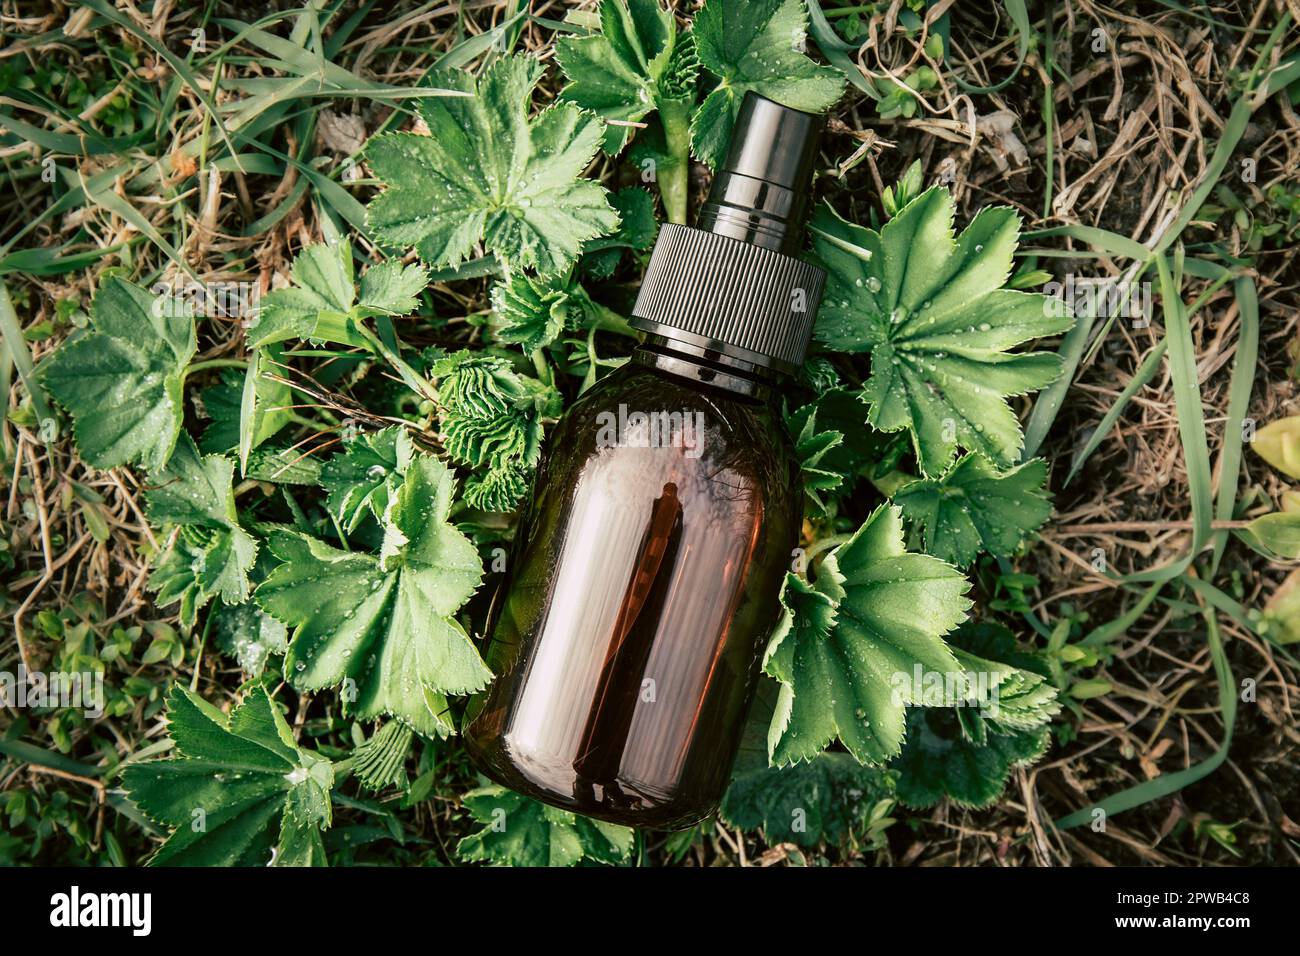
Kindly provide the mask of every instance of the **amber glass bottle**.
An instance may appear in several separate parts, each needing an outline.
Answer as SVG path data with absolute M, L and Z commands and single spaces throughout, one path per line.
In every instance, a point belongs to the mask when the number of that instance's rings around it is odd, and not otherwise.
M 778 593 L 797 544 L 803 506 L 798 464 L 777 407 L 781 373 L 796 371 L 806 348 L 824 276 L 792 255 L 799 243 L 821 119 L 749 94 L 742 107 L 729 155 L 694 229 L 670 224 L 662 228 L 631 320 L 649 336 L 625 366 L 607 376 L 571 407 L 550 435 L 507 574 L 490 614 L 486 660 L 496 680 L 469 703 L 465 732 L 470 752 L 484 773 L 518 792 L 594 817 L 630 825 L 672 828 L 687 826 L 712 813 L 726 787 L 767 640 L 779 614 Z

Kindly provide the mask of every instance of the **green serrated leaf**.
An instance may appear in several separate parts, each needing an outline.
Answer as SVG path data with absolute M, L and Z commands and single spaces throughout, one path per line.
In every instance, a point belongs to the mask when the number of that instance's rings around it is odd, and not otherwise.
M 166 467 L 155 476 L 156 486 L 146 493 L 147 511 L 152 522 L 182 527 L 171 548 L 165 553 L 149 583 L 159 592 L 159 603 L 163 606 L 180 599 L 182 623 L 192 627 L 195 612 L 216 594 L 227 604 L 239 604 L 248 599 L 250 588 L 248 576 L 257 555 L 257 541 L 240 526 L 233 493 L 233 462 L 219 455 L 201 455 L 189 436 L 184 433 Z
M 822 460 L 834 449 L 843 443 L 844 433 L 834 429 L 818 431 L 816 423 L 816 409 L 814 408 L 803 421 L 795 442 L 796 452 L 800 462 L 802 480 L 805 494 L 818 514 L 825 514 L 826 507 L 820 493 L 824 491 L 832 491 L 840 488 L 844 481 L 844 476 L 833 470 L 822 466 Z
M 562 92 L 562 98 L 616 123 L 633 123 L 641 120 L 658 107 L 658 101 L 672 91 L 662 84 L 678 41 L 674 14 L 660 5 L 659 0 L 601 0 L 599 7 L 601 31 L 583 37 L 561 36 L 555 40 L 556 58 L 569 81 Z M 613 156 L 622 150 L 633 131 L 633 126 L 607 124 L 602 145 Z M 677 85 L 683 81 L 678 68 L 671 77 Z
M 769 733 L 770 762 L 778 766 L 812 758 L 837 737 L 860 762 L 881 763 L 898 754 L 903 734 L 904 705 L 915 701 L 916 691 L 912 677 L 916 667 L 959 676 L 958 663 L 942 637 L 961 622 L 972 603 L 963 596 L 969 585 L 955 568 L 929 555 L 909 553 L 904 550 L 901 513 L 890 505 L 878 507 L 851 539 L 823 561 L 813 585 L 790 573 L 781 598 L 785 612 L 764 656 L 764 669 L 783 684 Z
M 919 707 L 908 710 L 906 740 L 901 754 L 890 766 L 899 772 L 897 795 L 905 805 L 920 808 L 930 807 L 946 796 L 960 806 L 982 807 L 991 804 L 1001 793 L 1013 767 L 1033 762 L 1046 751 L 1050 735 L 1046 728 L 1008 733 L 989 733 L 983 746 L 975 742 L 964 733 L 957 709 Z
M 570 867 L 585 859 L 605 863 L 625 862 L 630 854 L 634 837 L 633 829 L 580 816 L 536 801 L 498 786 L 485 786 L 464 795 L 463 802 L 475 821 L 484 825 L 483 829 L 461 840 L 456 853 L 463 860 L 513 866 Z
M 868 422 L 884 431 L 910 430 L 916 454 L 925 476 L 939 476 L 953 460 L 959 447 L 977 451 L 1003 468 L 1016 464 L 1023 440 L 1018 420 L 1005 399 L 1045 387 L 1061 373 L 1060 358 L 1046 353 L 1012 353 L 1007 350 L 1028 340 L 1065 331 L 1074 324 L 1057 299 L 1002 288 L 1010 271 L 1020 223 L 1014 211 L 1005 207 L 984 208 L 954 242 L 952 198 L 947 190 L 936 186 L 916 197 L 878 232 L 843 221 L 827 207 L 818 211 L 811 226 L 816 256 L 827 271 L 827 284 L 814 335 L 829 348 L 850 352 L 871 351 L 873 369 L 860 397 L 870 405 Z
M 942 559 L 963 567 L 969 564 L 981 550 L 1003 558 L 1012 555 L 1027 536 L 1036 531 L 1051 515 L 1051 499 L 1045 488 L 1047 465 L 1042 459 L 1034 459 L 1001 474 L 986 458 L 969 452 L 938 480 L 921 480 L 904 485 L 893 498 L 908 519 L 921 527 L 928 552 Z
M 285 664 L 286 677 L 297 689 L 312 690 L 341 684 L 345 712 L 361 719 L 392 715 L 421 734 L 445 736 L 455 731 L 447 712 L 445 695 L 470 693 L 482 689 L 492 676 L 454 614 L 479 585 L 483 571 L 476 547 L 447 520 L 454 489 L 452 474 L 440 461 L 427 456 L 413 456 L 403 470 L 401 484 L 389 498 L 381 520 L 385 538 L 379 555 L 340 550 L 305 534 L 278 530 L 270 539 L 271 552 L 283 562 L 255 591 L 260 606 L 295 629 Z
M 599 146 L 603 132 L 600 120 L 570 104 L 554 105 L 535 117 L 528 117 L 530 97 L 543 71 L 542 63 L 530 55 L 513 55 L 494 60 L 478 80 L 466 71 L 436 75 L 438 84 L 471 94 L 466 97 L 424 98 L 419 108 L 430 134 L 394 133 L 374 137 L 365 148 L 366 162 L 387 187 L 367 208 L 368 222 L 381 241 L 397 247 L 412 247 L 432 267 L 453 266 L 468 258 L 479 240 L 507 269 L 532 268 L 545 275 L 560 272 L 576 259 L 584 241 L 614 230 L 620 223 L 600 184 L 579 178 Z
M 639 187 L 626 187 L 611 195 L 611 202 L 620 215 L 620 226 L 613 234 L 584 243 L 581 270 L 585 275 L 595 278 L 607 278 L 612 275 L 622 256 L 622 250 L 629 249 L 640 251 L 649 249 L 657 235 L 658 225 L 655 215 L 653 198 L 649 192 Z
M 256 686 L 228 717 L 181 685 L 174 685 L 168 699 L 169 728 L 178 757 L 129 765 L 122 773 L 123 786 L 134 803 L 152 820 L 174 830 L 149 865 L 198 866 L 231 866 L 260 865 L 270 862 L 274 825 L 284 816 L 299 827 L 316 831 L 330 823 L 328 794 L 334 783 L 330 762 L 297 747 L 280 712 L 263 687 Z M 292 814 L 294 804 L 307 809 L 303 814 Z
M 427 286 L 428 274 L 423 267 L 390 260 L 371 266 L 361 278 L 359 290 L 355 283 L 351 243 L 343 240 L 307 247 L 297 255 L 291 269 L 293 285 L 272 291 L 261 298 L 256 318 L 248 330 L 248 343 L 253 349 L 292 339 L 332 342 L 363 347 L 370 345 L 353 323 L 377 315 L 405 315 L 417 308 L 417 295 Z
M 721 80 L 696 113 L 691 125 L 692 146 L 697 156 L 714 169 L 725 157 L 743 96 L 750 90 L 784 105 L 809 112 L 821 112 L 833 104 L 843 92 L 844 79 L 836 70 L 819 65 L 801 52 L 806 38 L 807 12 L 801 0 L 708 0 L 695 17 L 693 33 L 699 63 Z
M 965 623 L 948 637 L 961 667 L 970 674 L 972 684 L 985 688 L 983 696 L 972 696 L 963 707 L 927 706 L 908 709 L 906 738 L 901 754 L 890 766 L 899 771 L 898 796 L 910 806 L 929 806 L 946 796 L 963 806 L 985 806 L 1000 795 L 1012 767 L 1035 761 L 1046 749 L 1050 735 L 1045 725 L 1061 710 L 1057 691 L 1047 678 L 1048 667 L 1039 655 L 1018 650 L 1015 636 L 1005 626 L 991 621 Z
M 762 767 L 734 776 L 720 807 L 721 816 L 733 826 L 748 830 L 761 830 L 769 843 L 791 842 L 810 848 L 823 841 L 839 845 L 849 833 L 865 822 L 876 804 L 892 795 L 893 783 L 889 774 L 879 768 L 861 765 L 852 755 L 839 753 L 819 753 L 806 762 L 790 767 Z
M 360 433 L 345 442 L 345 452 L 334 456 L 321 468 L 320 483 L 327 492 L 327 506 L 331 514 L 349 534 L 354 531 L 368 513 L 381 520 L 391 498 L 401 485 L 405 472 L 414 453 L 414 448 L 405 428 L 394 426 L 377 432 Z
M 288 632 L 284 623 L 262 611 L 251 601 L 235 606 L 223 606 L 214 611 L 213 635 L 218 649 L 235 659 L 243 671 L 251 677 L 257 677 L 262 674 L 270 656 L 285 654 L 288 646 Z
M 188 304 L 168 297 L 154 297 L 139 287 L 115 277 L 105 281 L 92 303 L 91 329 L 72 337 L 39 367 L 39 377 L 52 396 L 68 409 L 74 420 L 74 434 L 79 453 L 88 463 L 104 469 L 135 462 L 154 472 L 166 465 L 180 433 L 183 415 L 182 389 L 185 370 L 196 349 L 194 322 Z
M 475 469 L 485 469 L 472 476 L 465 486 L 465 500 L 474 507 L 492 511 L 510 511 L 527 488 L 528 476 L 539 459 L 544 420 L 556 416 L 560 410 L 561 397 L 554 389 L 535 379 L 515 373 L 508 362 L 497 357 L 463 351 L 438 361 L 431 372 L 439 380 L 440 420 L 446 450 L 453 460 Z

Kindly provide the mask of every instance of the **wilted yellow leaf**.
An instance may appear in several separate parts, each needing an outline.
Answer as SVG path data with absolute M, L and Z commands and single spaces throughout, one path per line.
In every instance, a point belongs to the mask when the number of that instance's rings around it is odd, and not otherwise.
M 1269 423 L 1257 432 L 1251 445 L 1255 452 L 1276 469 L 1293 478 L 1300 479 L 1300 416 L 1292 416 Z

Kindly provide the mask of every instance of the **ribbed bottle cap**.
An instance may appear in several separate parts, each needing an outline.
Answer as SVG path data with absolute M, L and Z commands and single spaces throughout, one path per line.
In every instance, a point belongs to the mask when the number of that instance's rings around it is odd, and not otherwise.
M 803 362 L 825 279 L 823 271 L 794 257 L 803 242 L 803 223 L 824 117 L 786 107 L 749 91 L 742 103 L 725 163 L 717 173 L 695 228 L 666 223 L 661 229 L 630 322 L 636 328 L 761 365 L 795 373 Z

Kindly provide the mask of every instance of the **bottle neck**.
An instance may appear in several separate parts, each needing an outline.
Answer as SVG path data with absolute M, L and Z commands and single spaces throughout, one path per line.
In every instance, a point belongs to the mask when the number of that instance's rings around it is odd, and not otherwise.
M 651 367 L 699 385 L 715 388 L 758 401 L 766 401 L 772 396 L 777 374 L 770 369 L 735 357 L 719 351 L 703 348 L 651 333 L 642 345 L 633 352 L 632 361 L 638 364 Z

